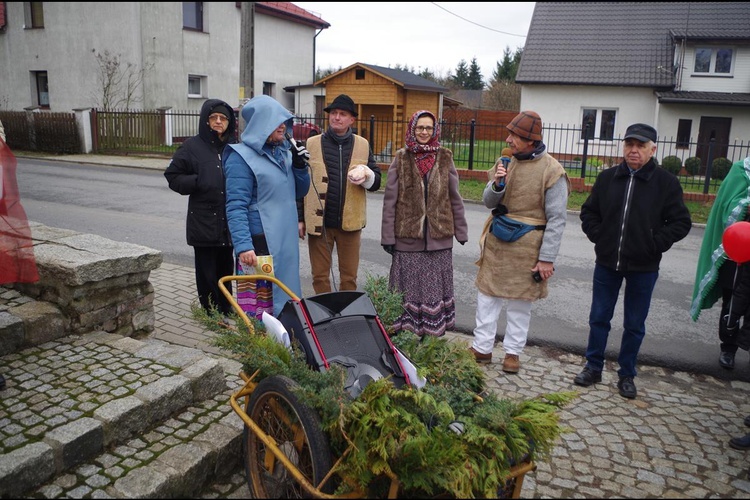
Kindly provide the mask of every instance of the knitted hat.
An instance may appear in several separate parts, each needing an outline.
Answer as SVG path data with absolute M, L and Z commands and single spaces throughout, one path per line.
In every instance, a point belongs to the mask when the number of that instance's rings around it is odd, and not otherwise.
M 324 112 L 330 112 L 331 110 L 338 109 L 342 110 L 347 111 L 355 117 L 359 116 L 358 115 L 354 102 L 349 96 L 344 94 L 341 94 L 334 99 L 334 100 L 328 107 L 324 108 Z
M 522 111 L 506 127 L 510 132 L 521 138 L 533 141 L 542 141 L 542 122 L 540 117 L 536 112 L 530 111 Z
M 229 109 L 228 109 L 226 105 L 223 104 L 219 104 L 214 107 L 210 110 L 209 116 L 215 113 L 219 113 L 229 118 L 233 115 L 233 112 Z

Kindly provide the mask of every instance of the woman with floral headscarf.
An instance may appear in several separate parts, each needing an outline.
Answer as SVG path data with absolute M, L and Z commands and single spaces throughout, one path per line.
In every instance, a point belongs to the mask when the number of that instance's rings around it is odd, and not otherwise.
M 393 324 L 395 331 L 404 330 L 412 331 L 420 337 L 424 335 L 441 336 L 455 325 L 455 305 L 453 287 L 452 247 L 454 238 L 463 245 L 469 239 L 463 201 L 458 190 L 458 177 L 451 150 L 440 146 L 440 130 L 434 114 L 423 109 L 411 116 L 406 133 L 406 147 L 398 150 L 388 171 L 382 210 L 381 244 L 392 257 L 389 281 L 391 289 L 403 295 L 405 312 Z

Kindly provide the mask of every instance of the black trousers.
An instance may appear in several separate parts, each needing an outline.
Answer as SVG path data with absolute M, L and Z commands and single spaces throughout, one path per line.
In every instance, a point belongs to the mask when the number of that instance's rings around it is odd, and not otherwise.
M 740 271 L 735 275 L 737 268 L 736 262 L 728 260 L 723 263 L 720 269 L 717 284 L 721 286 L 722 292 L 722 299 L 720 316 L 719 321 L 719 328 L 720 348 L 722 352 L 727 352 L 736 353 L 738 346 L 736 334 L 740 329 L 735 330 L 735 335 L 730 335 L 727 331 L 725 322 L 723 320 L 724 316 L 729 313 L 731 301 L 734 289 L 739 282 L 745 266 L 740 266 Z M 741 324 L 743 329 L 747 329 L 750 324 L 750 310 L 745 311 Z
M 233 310 L 229 302 L 219 288 L 218 281 L 221 277 L 234 274 L 234 256 L 232 247 L 194 247 L 196 284 L 200 304 L 205 310 L 210 312 L 212 304 L 222 315 L 232 314 Z M 231 283 L 227 288 L 231 292 Z

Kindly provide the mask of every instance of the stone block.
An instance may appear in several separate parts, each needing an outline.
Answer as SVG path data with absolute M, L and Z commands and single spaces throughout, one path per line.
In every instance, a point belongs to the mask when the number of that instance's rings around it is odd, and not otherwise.
M 16 352 L 22 348 L 24 343 L 24 324 L 22 319 L 7 311 L 2 311 L 0 314 L 0 356 Z
M 131 396 L 113 400 L 103 405 L 94 411 L 94 417 L 102 423 L 104 431 L 104 447 L 114 442 L 121 442 L 128 438 L 132 434 L 137 434 L 143 432 L 149 427 L 150 423 L 147 414 L 147 406 L 141 399 Z
M 68 327 L 68 321 L 57 307 L 49 302 L 39 301 L 33 301 L 21 305 L 11 309 L 9 312 L 18 317 L 23 321 L 24 329 L 24 346 L 35 346 L 67 335 Z
M 67 470 L 98 455 L 103 450 L 104 436 L 102 423 L 95 419 L 88 417 L 83 417 L 49 431 L 44 437 L 44 442 L 54 450 L 56 469 L 60 472 Z
M 190 382 L 187 378 L 177 375 L 157 380 L 157 381 L 139 388 L 135 393 L 135 396 L 145 402 L 148 406 L 149 421 L 154 422 L 163 420 L 172 414 L 192 404 L 193 398 Z
M 50 446 L 44 443 L 36 442 L 23 447 L 6 454 L 0 454 L 0 497 L 5 498 L 20 498 L 26 492 L 51 478 L 55 472 L 54 452 Z

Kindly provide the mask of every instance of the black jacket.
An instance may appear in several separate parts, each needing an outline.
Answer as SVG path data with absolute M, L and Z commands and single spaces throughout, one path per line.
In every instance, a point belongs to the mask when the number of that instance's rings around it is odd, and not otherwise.
M 328 129 L 321 137 L 321 147 L 328 178 L 328 186 L 326 194 L 324 226 L 332 228 L 341 228 L 345 198 L 345 187 L 347 180 L 348 169 L 354 145 L 353 133 L 347 135 L 340 138 Z M 374 192 L 380 188 L 381 180 L 381 172 L 375 161 L 371 150 L 369 150 L 367 166 L 375 173 L 375 179 L 373 184 L 367 191 Z M 298 200 L 298 219 L 303 222 L 302 200 Z
M 221 154 L 226 144 L 235 142 L 236 120 L 231 106 L 222 100 L 210 99 L 203 104 L 200 114 L 198 135 L 187 139 L 174 154 L 171 161 L 164 174 L 171 189 L 183 195 L 189 195 L 186 225 L 187 244 L 191 246 L 232 246 L 226 219 L 225 198 L 225 182 L 221 159 Z M 223 140 L 208 125 L 208 117 L 217 106 L 224 106 L 230 111 L 229 124 Z
M 653 159 L 631 175 L 630 170 L 625 162 L 605 170 L 599 174 L 588 198 L 582 206 L 580 216 L 583 231 L 595 245 L 596 263 L 621 272 L 651 272 L 658 271 L 662 254 L 687 235 L 691 227 L 691 217 L 684 203 L 681 185 L 675 176 L 657 165 Z

